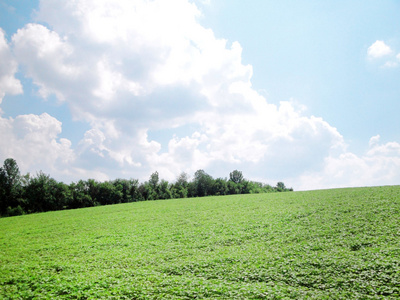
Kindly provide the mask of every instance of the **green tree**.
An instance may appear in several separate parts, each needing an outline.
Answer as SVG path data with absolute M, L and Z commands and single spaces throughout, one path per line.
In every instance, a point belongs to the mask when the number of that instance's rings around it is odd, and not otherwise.
M 27 199 L 28 204 L 28 208 L 30 212 L 42 212 L 54 210 L 62 209 L 63 205 L 56 197 L 57 181 L 41 171 L 35 177 L 31 178 L 26 188 L 25 194 Z
M 168 181 L 162 180 L 161 181 L 158 188 L 158 195 L 157 199 L 171 199 L 172 197 L 172 195 L 170 187 Z
M 194 179 L 194 183 L 196 192 L 196 196 L 200 197 L 210 195 L 212 191 L 213 182 L 214 182 L 213 178 L 203 170 L 199 170 L 195 172 Z
M 189 175 L 187 173 L 183 172 L 178 176 L 176 183 L 177 184 L 186 188 L 187 188 L 189 180 Z
M 156 170 L 156 172 L 152 173 L 149 180 L 149 184 L 150 184 L 153 190 L 156 190 L 159 182 L 159 174 Z
M 255 193 L 254 188 L 254 186 L 251 181 L 243 180 L 241 184 L 241 193 L 244 194 Z
M 197 197 L 197 188 L 196 184 L 193 179 L 193 181 L 189 182 L 188 185 L 187 192 L 188 190 L 188 197 Z
M 99 184 L 96 180 L 92 179 L 88 179 L 87 181 L 80 181 L 82 185 L 83 190 L 86 195 L 90 196 L 91 200 L 88 202 L 84 201 L 86 202 L 85 205 L 90 205 L 88 206 L 96 205 L 97 202 L 98 204 L 99 190 Z
M 124 179 L 116 179 L 113 181 L 113 185 L 122 193 L 122 197 L 121 202 L 124 203 L 132 202 L 131 188 L 132 182 L 128 180 Z
M 138 188 L 139 200 L 142 201 L 153 200 L 152 195 L 152 189 L 151 185 L 147 182 L 140 184 Z
M 286 190 L 286 188 L 284 183 L 282 182 L 278 182 L 276 186 L 276 190 L 279 192 L 287 191 Z
M 212 189 L 213 191 L 212 195 L 227 195 L 228 193 L 228 188 L 226 179 L 221 178 L 217 178 L 214 182 Z
M 130 179 L 129 181 L 130 183 L 129 192 L 131 200 L 132 201 L 137 202 L 135 201 L 140 201 L 141 196 L 139 192 L 139 181 L 136 179 Z
M 172 185 L 171 189 L 171 193 L 173 198 L 186 198 L 188 195 L 189 177 L 187 173 L 183 172 L 178 176 L 178 177 L 175 183 L 175 184 Z
M 0 170 L 0 215 L 6 215 L 8 210 L 16 207 L 20 204 L 21 200 L 22 193 L 21 178 L 19 168 L 16 161 L 11 158 L 7 158 L 4 162 L 3 166 Z
M 188 189 L 180 185 L 175 183 L 171 188 L 171 192 L 172 198 L 184 198 L 188 197 Z
M 98 202 L 102 205 L 115 204 L 121 203 L 122 201 L 123 196 L 122 191 L 122 187 L 119 185 L 115 186 L 111 183 L 113 182 L 106 181 L 98 184 L 99 190 Z
M 276 190 L 275 188 L 268 184 L 262 184 L 262 191 L 265 193 L 275 192 Z
M 227 183 L 228 192 L 230 195 L 239 194 L 240 194 L 240 185 L 234 182 L 229 180 Z
M 99 204 L 93 197 L 93 200 L 90 194 L 92 189 L 93 194 L 97 194 L 97 192 L 94 192 L 94 187 L 91 185 L 95 184 L 94 180 L 90 184 L 90 181 L 84 182 L 86 181 L 81 180 L 76 183 L 71 183 L 69 186 L 70 192 L 72 193 L 72 197 L 71 201 L 67 204 L 68 208 L 81 208 L 94 206 Z M 97 186 L 96 184 L 96 188 L 97 190 Z
M 55 210 L 59 210 L 68 208 L 68 206 L 73 200 L 73 194 L 69 186 L 66 184 L 62 182 L 57 182 L 54 187 L 54 189 L 53 193 L 56 200 L 57 206 L 53 209 Z
M 244 180 L 242 172 L 237 170 L 235 170 L 230 173 L 230 181 L 234 182 L 234 183 L 238 184 L 242 183 L 243 179 Z
M 2 168 L 0 168 L 0 215 L 6 215 L 7 208 L 9 204 L 9 199 L 7 195 L 8 193 L 7 176 L 5 170 Z

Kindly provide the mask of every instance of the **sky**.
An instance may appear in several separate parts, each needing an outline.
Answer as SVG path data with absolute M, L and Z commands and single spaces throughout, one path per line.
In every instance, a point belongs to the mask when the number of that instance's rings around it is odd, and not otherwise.
M 367 1 L 259 0 L 248 1 L 228 0 L 66 0 L 0 0 L 0 161 L 15 158 L 23 174 L 41 171 L 67 183 L 81 179 L 112 180 L 116 178 L 134 178 L 144 182 L 156 170 L 163 179 L 173 182 L 182 171 L 192 176 L 196 170 L 202 169 L 215 178 L 228 177 L 232 170 L 241 170 L 245 178 L 275 185 L 279 180 L 296 190 L 400 184 L 400 2 L 396 0 Z

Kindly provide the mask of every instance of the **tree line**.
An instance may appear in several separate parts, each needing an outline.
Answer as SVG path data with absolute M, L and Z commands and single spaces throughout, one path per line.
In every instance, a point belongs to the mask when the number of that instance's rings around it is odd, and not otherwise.
M 157 171 L 152 173 L 148 181 L 141 183 L 136 179 L 117 179 L 109 181 L 100 182 L 93 179 L 81 180 L 67 184 L 58 181 L 41 171 L 34 176 L 29 174 L 21 175 L 16 161 L 8 157 L 0 169 L 0 216 L 12 216 L 40 212 L 79 208 L 140 201 L 210 196 L 258 193 L 294 191 L 292 188 L 286 188 L 284 182 L 279 182 L 274 186 L 244 179 L 242 172 L 237 170 L 232 171 L 229 175 L 229 179 L 225 178 L 214 178 L 203 170 L 196 171 L 191 181 L 187 173 L 181 173 L 173 184 L 160 178 Z

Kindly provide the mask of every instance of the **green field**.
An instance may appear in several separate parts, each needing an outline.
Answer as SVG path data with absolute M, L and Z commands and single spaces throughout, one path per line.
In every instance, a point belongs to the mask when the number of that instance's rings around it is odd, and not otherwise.
M 37 214 L 0 219 L 0 296 L 6 299 L 184 299 L 280 299 L 284 298 L 347 299 L 387 299 L 400 297 L 400 186 L 340 189 L 302 192 L 259 194 L 142 202 Z

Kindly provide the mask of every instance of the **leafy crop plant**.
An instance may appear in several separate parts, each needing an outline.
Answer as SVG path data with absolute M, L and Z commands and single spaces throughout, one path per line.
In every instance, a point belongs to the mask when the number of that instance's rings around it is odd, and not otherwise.
M 382 187 L 340 189 L 300 192 L 225 196 L 161 201 L 141 202 L 27 215 L 0 219 L 0 298 L 7 299 L 398 299 L 400 295 L 400 186 L 386 186 Z

